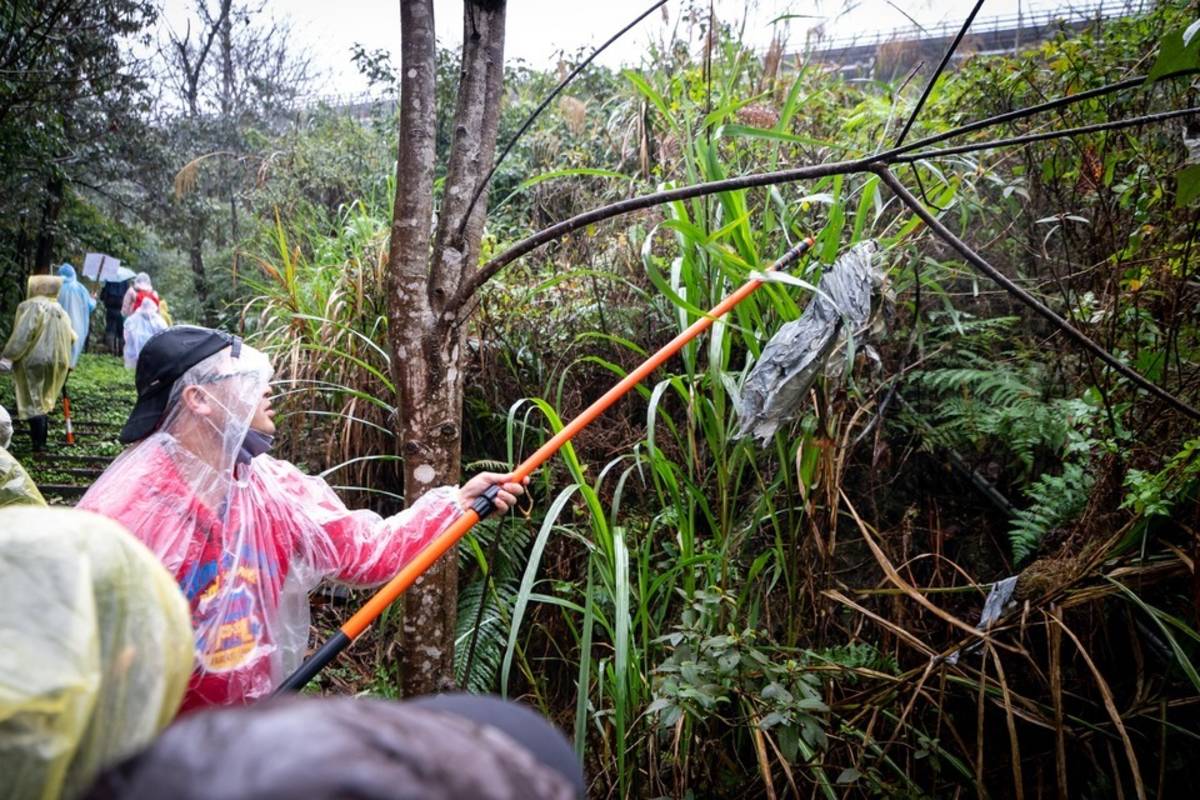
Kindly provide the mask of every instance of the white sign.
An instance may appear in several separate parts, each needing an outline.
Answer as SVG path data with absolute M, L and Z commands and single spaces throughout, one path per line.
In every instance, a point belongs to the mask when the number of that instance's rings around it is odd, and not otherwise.
M 121 261 L 105 254 L 97 253 L 88 253 L 85 257 L 83 267 L 83 276 L 95 281 L 108 281 L 117 280 L 117 270 L 121 265 Z

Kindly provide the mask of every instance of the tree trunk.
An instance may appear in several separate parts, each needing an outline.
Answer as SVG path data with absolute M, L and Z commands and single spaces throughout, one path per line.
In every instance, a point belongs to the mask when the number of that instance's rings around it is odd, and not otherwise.
M 189 230 L 188 254 L 193 275 L 194 288 L 205 322 L 209 322 L 209 313 L 208 290 L 203 257 L 204 231 L 202 222 L 193 222 Z
M 476 268 L 486 205 L 480 201 L 464 225 L 468 202 L 494 156 L 503 74 L 504 2 L 469 0 L 464 4 L 464 48 L 451 151 L 437 233 L 431 248 L 436 119 L 435 96 L 436 48 L 432 0 L 410 0 L 401 3 L 402 46 L 400 123 L 396 197 L 390 246 L 389 299 L 392 367 L 397 387 L 405 498 L 412 500 L 437 485 L 456 484 L 460 481 L 464 299 L 458 294 L 466 270 Z M 405 695 L 426 694 L 453 685 L 454 636 L 457 607 L 457 553 L 452 550 L 405 595 L 403 675 Z
M 234 48 L 232 37 L 232 18 L 225 3 L 220 24 L 221 56 L 221 92 L 220 97 L 221 125 L 228 128 L 225 138 L 231 147 L 239 138 L 238 133 L 240 122 L 234 118 L 235 87 Z M 240 239 L 237 200 L 237 188 L 238 170 L 237 166 L 228 167 L 222 159 L 219 173 L 222 179 L 222 184 L 228 188 L 228 195 L 230 222 L 230 243 L 236 247 Z
M 33 272 L 37 274 L 49 274 L 55 243 L 55 236 L 58 220 L 63 206 L 65 186 L 61 175 L 55 174 L 47 182 L 45 199 L 36 242 L 34 267 Z

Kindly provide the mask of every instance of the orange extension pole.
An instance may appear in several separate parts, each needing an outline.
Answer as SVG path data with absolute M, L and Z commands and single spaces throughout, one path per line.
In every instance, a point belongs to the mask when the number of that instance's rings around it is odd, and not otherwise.
M 299 690 L 360 635 L 431 566 L 492 510 L 491 499 L 499 487 L 494 487 L 459 518 L 421 550 L 393 579 L 383 586 L 316 652 L 280 684 L 275 694 Z M 515 468 L 507 480 L 518 482 L 529 476 L 577 434 L 688 343 L 749 296 L 763 284 L 761 280 L 751 279 L 655 353 L 594 402 Z M 806 238 L 774 262 L 767 271 L 783 270 L 795 263 L 813 244 L 812 238 Z

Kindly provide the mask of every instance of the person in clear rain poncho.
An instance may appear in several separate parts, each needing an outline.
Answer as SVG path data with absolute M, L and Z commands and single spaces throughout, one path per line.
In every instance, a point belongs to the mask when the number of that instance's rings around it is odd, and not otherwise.
M 349 511 L 326 483 L 266 454 L 275 431 L 267 388 L 273 371 L 266 356 L 225 333 L 192 326 L 176 326 L 152 338 L 143 349 L 135 373 L 139 399 L 121 435 L 122 442 L 136 442 L 103 473 L 78 505 L 118 520 L 151 549 L 179 582 L 189 603 L 196 640 L 196 665 L 183 708 L 246 703 L 268 695 L 302 661 L 309 635 L 309 591 L 326 578 L 356 587 L 388 581 L 473 500 L 504 476 L 483 473 L 460 487 L 432 488 L 402 513 L 386 519 L 368 510 Z M 496 507 L 505 511 L 522 490 L 521 484 L 503 483 Z
M 74 798 L 89 787 L 98 771 L 142 748 L 175 717 L 190 673 L 193 651 L 187 604 L 172 578 L 149 551 L 114 522 L 97 515 L 68 509 L 0 508 L 0 797 L 20 800 Z
M 29 421 L 34 451 L 45 450 L 48 434 L 48 414 L 55 406 L 65 383 L 70 366 L 71 349 L 75 336 L 68 313 L 55 301 L 63 279 L 58 277 L 39 275 L 28 278 L 28 299 L 18 305 L 11 335 L 0 356 L 0 370 L 12 370 L 19 418 Z
M 66 310 L 76 337 L 71 353 L 70 367 L 74 369 L 78 362 L 79 357 L 85 348 L 89 333 L 90 317 L 97 304 L 96 300 L 77 279 L 76 272 L 72 265 L 65 263 L 60 266 L 58 273 L 63 282 L 58 294 L 58 303 Z
M 124 321 L 124 362 L 127 369 L 135 369 L 140 352 L 148 340 L 156 334 L 168 328 L 168 324 L 159 313 L 158 304 L 148 297 L 143 299 L 133 314 Z

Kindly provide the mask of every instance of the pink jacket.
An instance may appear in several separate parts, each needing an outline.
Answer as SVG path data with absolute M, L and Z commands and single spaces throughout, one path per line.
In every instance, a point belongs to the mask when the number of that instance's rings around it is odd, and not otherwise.
M 159 432 L 115 461 L 80 502 L 79 507 L 116 519 L 148 546 L 175 576 L 190 605 L 198 658 L 183 708 L 250 702 L 265 696 L 298 665 L 305 652 L 309 633 L 308 593 L 324 578 L 358 587 L 381 583 L 395 575 L 416 553 L 461 513 L 454 487 L 435 488 L 402 513 L 386 519 L 368 510 L 350 511 L 322 479 L 304 475 L 291 464 L 263 454 L 237 467 L 223 501 L 210 508 L 194 488 L 201 483 L 183 476 L 201 474 L 193 457 L 168 435 Z

